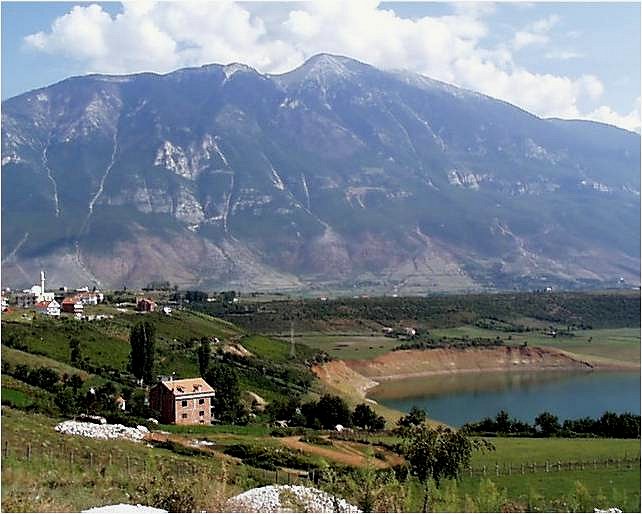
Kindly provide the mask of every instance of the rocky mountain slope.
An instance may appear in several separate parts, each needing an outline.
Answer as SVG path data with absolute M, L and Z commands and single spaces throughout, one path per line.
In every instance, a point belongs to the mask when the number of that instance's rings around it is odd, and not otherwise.
M 210 65 L 159 75 L 148 73 L 125 76 L 79 76 L 2 102 L 2 269 L 5 286 L 31 283 L 41 267 L 47 268 L 51 283 L 97 283 L 103 286 L 142 285 L 161 278 L 185 286 L 246 289 L 373 289 L 404 292 L 520 287 L 551 283 L 565 286 L 612 283 L 621 279 L 639 284 L 640 264 L 640 135 L 593 122 L 542 120 L 509 104 L 407 72 L 387 72 L 348 58 L 321 54 L 284 75 L 264 75 L 245 65 Z

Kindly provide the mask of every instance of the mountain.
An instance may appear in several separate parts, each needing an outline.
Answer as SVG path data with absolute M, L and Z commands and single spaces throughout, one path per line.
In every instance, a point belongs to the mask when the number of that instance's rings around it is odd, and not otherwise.
M 161 75 L 146 73 L 124 76 L 91 75 L 73 78 L 2 102 L 2 269 L 5 285 L 31 284 L 40 268 L 47 269 L 51 283 L 96 283 L 105 287 L 140 286 L 156 279 L 201 288 L 374 290 L 406 292 L 524 287 L 551 283 L 568 287 L 611 284 L 618 280 L 640 284 L 640 135 L 594 122 L 541 119 L 507 103 L 405 71 L 384 71 L 345 57 L 320 54 L 289 73 L 268 76 L 242 64 L 201 66 Z

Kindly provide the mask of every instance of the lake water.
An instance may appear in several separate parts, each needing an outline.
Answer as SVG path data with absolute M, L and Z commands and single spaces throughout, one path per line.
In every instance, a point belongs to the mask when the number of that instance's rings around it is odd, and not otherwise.
M 544 411 L 548 411 L 558 416 L 561 420 L 588 416 L 596 418 L 606 411 L 640 413 L 640 372 L 616 372 L 530 371 L 505 373 L 463 373 L 384 382 L 370 392 L 369 396 L 384 405 L 405 412 L 415 406 L 425 409 L 430 418 L 442 421 L 453 426 L 460 426 L 467 421 L 478 421 L 485 417 L 494 417 L 499 410 L 505 410 L 513 417 L 532 423 L 535 416 Z

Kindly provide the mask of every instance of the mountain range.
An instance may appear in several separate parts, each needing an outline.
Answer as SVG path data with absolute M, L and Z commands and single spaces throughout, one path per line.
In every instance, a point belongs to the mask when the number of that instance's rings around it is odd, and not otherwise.
M 142 286 L 152 281 L 169 281 L 183 287 L 252 290 L 376 291 L 406 293 L 537 287 L 544 284 L 568 288 L 640 283 L 640 135 L 596 122 L 539 118 L 505 102 L 405 71 L 385 71 L 346 57 L 319 54 L 292 71 L 278 75 L 263 74 L 244 64 L 212 65 L 178 70 L 167 74 L 95 75 L 76 77 L 2 101 L 2 285 L 32 284 L 44 267 L 52 284 L 95 284 L 101 287 Z

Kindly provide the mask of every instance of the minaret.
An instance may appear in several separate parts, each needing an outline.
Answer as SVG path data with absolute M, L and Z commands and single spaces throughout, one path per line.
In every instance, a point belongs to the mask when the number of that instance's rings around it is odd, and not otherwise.
M 44 270 L 41 270 L 40 274 L 41 284 L 41 295 L 44 295 L 45 291 L 45 274 Z

